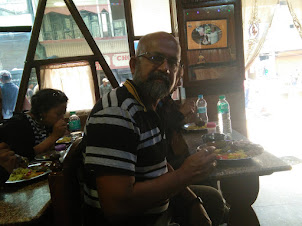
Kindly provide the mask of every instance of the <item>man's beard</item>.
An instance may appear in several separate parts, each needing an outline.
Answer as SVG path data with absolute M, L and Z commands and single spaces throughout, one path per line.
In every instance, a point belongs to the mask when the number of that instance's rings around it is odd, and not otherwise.
M 168 77 L 168 76 L 161 72 L 156 71 L 151 73 L 150 72 L 149 78 L 144 82 L 139 82 L 139 84 L 137 84 L 144 96 L 153 100 L 156 100 L 161 99 L 168 95 L 170 91 L 171 85 L 171 83 Z

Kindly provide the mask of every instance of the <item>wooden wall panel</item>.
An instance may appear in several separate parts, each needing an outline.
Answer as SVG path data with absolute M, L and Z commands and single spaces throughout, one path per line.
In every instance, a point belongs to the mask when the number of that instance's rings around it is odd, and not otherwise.
M 219 0 L 215 1 L 207 0 L 177 0 L 177 7 L 180 41 L 182 49 L 182 59 L 185 63 L 184 86 L 186 89 L 186 94 L 187 100 L 192 100 L 196 101 L 198 94 L 203 94 L 208 104 L 208 115 L 210 121 L 217 121 L 217 103 L 220 95 L 226 95 L 226 99 L 230 103 L 231 109 L 232 128 L 247 136 L 246 125 L 245 104 L 244 85 L 243 87 L 245 69 L 244 66 L 243 41 L 241 6 L 241 0 Z M 187 45 L 186 22 L 188 19 L 192 21 L 201 19 L 214 20 L 228 18 L 228 44 L 227 48 L 213 49 L 188 50 Z M 229 10 L 235 9 L 231 15 Z M 201 12 L 206 16 L 199 16 Z M 218 10 L 221 5 L 223 10 Z M 226 10 L 226 6 L 231 6 Z M 205 62 L 201 62 L 203 57 Z M 197 74 L 195 70 L 199 70 Z M 204 12 L 201 10 L 204 8 Z

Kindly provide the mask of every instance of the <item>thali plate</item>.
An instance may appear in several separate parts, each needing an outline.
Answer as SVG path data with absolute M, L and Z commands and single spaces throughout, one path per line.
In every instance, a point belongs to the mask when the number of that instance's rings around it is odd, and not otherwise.
M 239 152 L 241 151 L 233 151 L 229 153 L 225 152 L 221 154 L 217 153 L 216 154 L 216 159 L 218 163 L 231 163 L 229 164 L 242 163 L 249 162 L 252 158 L 257 156 L 263 153 L 263 147 L 257 144 L 247 141 L 217 141 L 220 142 L 233 142 L 233 145 L 239 149 L 237 150 L 242 150 L 241 153 Z M 247 155 L 246 157 L 232 158 L 230 158 L 226 159 L 225 156 L 237 154 L 239 155 L 242 154 L 242 152 Z M 207 143 L 209 144 L 203 144 L 198 147 L 202 148 L 209 146 L 212 146 L 211 142 Z M 231 145 L 230 151 L 231 149 L 235 147 Z M 217 145 L 216 150 L 221 148 L 217 148 L 218 146 Z M 215 146 L 215 143 L 213 143 L 213 146 Z M 232 150 L 236 150 L 238 149 L 234 149 Z
M 4 183 L 9 184 L 13 184 L 25 182 L 37 179 L 38 178 L 42 177 L 50 173 L 51 171 L 52 170 L 48 169 L 46 171 L 36 176 L 26 179 L 17 180 L 11 181 L 8 180 Z M 35 167 L 43 164 L 43 162 L 39 163 L 38 163 L 30 165 L 27 167 L 30 168 Z M 49 163 L 48 161 L 47 163 Z
M 202 132 L 207 132 L 207 128 L 198 126 L 194 123 L 188 123 L 184 125 L 183 128 L 185 131 L 190 132 L 199 132 L 204 131 Z
M 48 151 L 50 152 L 43 153 L 35 156 L 35 160 L 42 161 L 50 160 L 50 157 L 51 155 L 56 153 L 56 151 Z
M 62 137 L 56 141 L 56 144 L 70 144 L 72 140 L 71 136 L 64 136 Z
M 218 164 L 229 165 L 239 165 L 251 162 L 251 161 L 253 157 L 246 157 L 248 158 L 232 159 L 222 159 L 216 158 L 216 160 Z

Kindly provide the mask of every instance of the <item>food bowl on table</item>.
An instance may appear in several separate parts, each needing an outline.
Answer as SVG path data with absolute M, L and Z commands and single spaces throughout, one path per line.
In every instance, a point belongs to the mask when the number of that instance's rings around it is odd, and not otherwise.
M 218 133 L 207 133 L 209 134 L 205 134 L 202 136 L 202 140 L 204 144 L 209 143 L 207 142 L 212 142 L 223 141 L 227 138 L 226 137 L 224 134 Z

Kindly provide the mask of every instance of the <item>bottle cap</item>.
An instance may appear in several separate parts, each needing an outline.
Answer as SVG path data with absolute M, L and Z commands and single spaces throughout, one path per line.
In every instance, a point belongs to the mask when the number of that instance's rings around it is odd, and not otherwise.
M 208 122 L 207 124 L 207 128 L 216 128 L 216 123 L 214 122 Z
M 76 112 L 75 111 L 71 111 L 70 114 L 70 116 L 76 114 Z
M 203 96 L 204 95 L 200 94 L 199 93 L 198 98 L 203 98 Z
M 219 99 L 225 99 L 225 95 L 221 95 L 220 97 L 219 95 Z

